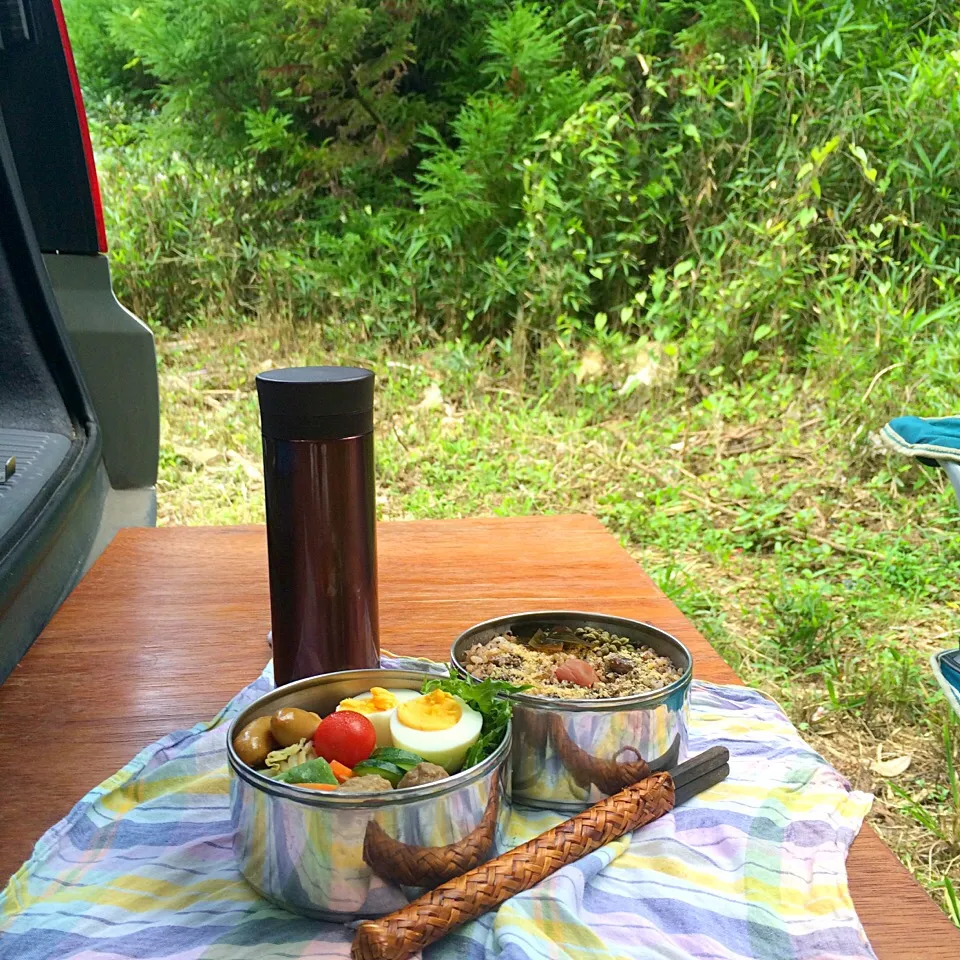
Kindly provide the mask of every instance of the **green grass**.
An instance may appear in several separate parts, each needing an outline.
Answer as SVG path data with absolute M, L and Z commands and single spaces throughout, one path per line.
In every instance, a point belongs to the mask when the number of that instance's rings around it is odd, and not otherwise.
M 218 524 L 263 521 L 262 469 L 254 375 L 267 367 L 314 362 L 361 363 L 377 370 L 378 509 L 383 518 L 445 517 L 586 511 L 599 517 L 748 682 L 776 695 L 809 740 L 859 788 L 877 792 L 872 823 L 955 920 L 960 825 L 955 732 L 945 741 L 940 733 L 949 714 L 925 664 L 931 652 L 959 642 L 960 511 L 938 474 L 890 457 L 868 440 L 879 424 L 866 409 L 840 414 L 812 380 L 778 374 L 762 387 L 727 384 L 691 397 L 687 387 L 665 375 L 659 387 L 622 396 L 623 358 L 543 357 L 521 375 L 505 350 L 454 343 L 404 353 L 368 345 L 333 352 L 311 325 L 237 329 L 227 325 L 159 336 L 163 428 L 159 493 L 161 523 Z M 907 770 L 888 779 L 879 760 L 910 756 Z

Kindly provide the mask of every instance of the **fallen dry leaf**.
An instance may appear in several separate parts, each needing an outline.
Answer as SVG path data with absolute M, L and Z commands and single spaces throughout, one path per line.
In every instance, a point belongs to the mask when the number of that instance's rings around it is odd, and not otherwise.
M 227 456 L 230 461 L 241 466 L 248 479 L 253 482 L 258 483 L 263 481 L 263 476 L 262 471 L 259 465 L 244 457 L 240 454 L 234 451 L 228 451 Z
M 676 357 L 672 354 L 668 355 L 660 345 L 655 345 L 647 349 L 638 349 L 633 359 L 630 372 L 619 391 L 621 396 L 628 396 L 639 388 L 651 388 L 671 380 L 676 372 Z M 684 448 L 682 443 L 680 449 Z
M 197 448 L 180 445 L 173 445 L 174 453 L 179 457 L 196 466 L 201 466 L 205 467 L 221 456 L 220 451 L 214 448 Z
M 869 765 L 871 771 L 883 778 L 893 778 L 901 775 L 910 767 L 913 757 L 904 755 L 886 760 L 872 760 Z
M 603 374 L 605 367 L 605 362 L 602 354 L 597 348 L 590 348 L 584 352 L 582 356 L 576 372 L 576 380 L 577 384 L 587 381 L 595 379 Z
M 417 404 L 417 409 L 428 410 L 443 407 L 444 400 L 440 386 L 432 382 L 426 389 L 423 397 L 419 404 Z

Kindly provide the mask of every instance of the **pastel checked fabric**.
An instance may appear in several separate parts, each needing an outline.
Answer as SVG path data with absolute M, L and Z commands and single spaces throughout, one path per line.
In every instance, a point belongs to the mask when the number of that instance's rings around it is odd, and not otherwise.
M 722 743 L 731 750 L 729 779 L 639 831 L 610 843 L 428 949 L 424 960 L 795 960 L 843 960 L 874 957 L 846 889 L 845 858 L 872 798 L 856 791 L 803 741 L 776 704 L 753 690 L 694 682 L 691 701 L 691 751 Z M 49 830 L 0 896 L 0 960 L 314 960 L 349 956 L 352 928 L 299 918 L 259 898 L 242 880 L 233 862 L 224 742 L 228 721 L 246 704 L 273 687 L 270 666 L 212 721 L 162 738 L 82 799 L 66 818 Z M 564 819 L 544 811 L 514 810 L 509 828 L 515 846 Z M 385 658 L 384 666 L 420 666 L 407 659 Z

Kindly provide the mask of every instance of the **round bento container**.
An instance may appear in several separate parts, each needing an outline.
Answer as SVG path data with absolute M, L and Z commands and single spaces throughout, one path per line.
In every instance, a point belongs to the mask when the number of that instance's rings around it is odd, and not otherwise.
M 317 793 L 275 781 L 241 762 L 233 748 L 234 738 L 247 723 L 285 706 L 296 706 L 326 716 L 343 699 L 364 692 L 372 686 L 419 690 L 429 674 L 406 670 L 365 669 L 338 672 L 302 679 L 276 689 L 250 705 L 233 721 L 227 735 L 235 855 L 243 876 L 257 892 L 280 906 L 304 916 L 341 922 L 381 916 L 401 907 L 434 886 L 502 852 L 509 802 L 511 737 L 509 732 L 497 750 L 483 762 L 440 781 L 386 793 L 362 794 Z
M 627 697 L 600 699 L 557 699 L 523 693 L 507 696 L 513 705 L 512 800 L 532 806 L 571 812 L 583 809 L 654 771 L 668 769 L 687 758 L 687 730 L 689 690 L 692 677 L 692 657 L 686 647 L 670 634 L 644 622 L 594 613 L 571 611 L 538 611 L 495 618 L 473 626 L 458 637 L 451 648 L 451 661 L 463 677 L 470 677 L 465 653 L 474 646 L 508 632 L 521 639 L 530 636 L 539 628 L 563 626 L 568 628 L 589 627 L 601 629 L 647 646 L 671 660 L 681 672 L 681 677 L 664 688 Z

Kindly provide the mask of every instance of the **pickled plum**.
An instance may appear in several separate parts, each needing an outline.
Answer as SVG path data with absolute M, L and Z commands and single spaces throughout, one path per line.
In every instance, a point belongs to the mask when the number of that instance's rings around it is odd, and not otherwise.
M 575 658 L 570 658 L 556 668 L 554 675 L 558 681 L 567 681 L 583 687 L 592 687 L 599 679 L 597 672 L 588 662 Z

